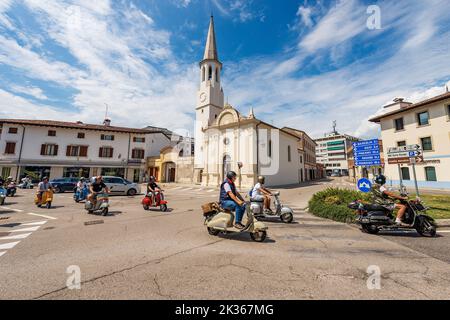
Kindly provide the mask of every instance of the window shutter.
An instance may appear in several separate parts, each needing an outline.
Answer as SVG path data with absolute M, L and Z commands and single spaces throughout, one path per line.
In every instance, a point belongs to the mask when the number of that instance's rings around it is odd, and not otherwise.
M 112 158 L 113 156 L 113 148 L 110 148 L 109 151 L 109 157 Z
M 101 148 L 103 147 L 99 148 L 99 157 L 102 157 L 103 152 L 103 148 Z
M 86 146 L 81 146 L 80 149 L 80 157 L 87 157 L 87 153 L 88 147 Z
M 41 150 L 40 155 L 45 155 L 45 153 L 46 145 L 44 144 L 41 145 Z
M 55 145 L 54 148 L 54 156 L 58 155 L 58 145 Z
M 67 146 L 66 152 L 66 156 L 70 156 L 71 150 L 71 146 Z

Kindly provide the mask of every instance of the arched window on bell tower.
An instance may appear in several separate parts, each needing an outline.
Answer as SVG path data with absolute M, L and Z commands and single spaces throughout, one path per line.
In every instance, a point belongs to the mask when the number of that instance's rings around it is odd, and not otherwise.
M 218 82 L 219 82 L 219 68 L 216 67 L 215 72 L 215 81 Z
M 212 78 L 212 68 L 213 67 L 209 66 L 208 71 L 208 80 L 211 80 Z
M 203 65 L 202 70 L 202 82 L 206 81 L 205 80 L 205 68 Z

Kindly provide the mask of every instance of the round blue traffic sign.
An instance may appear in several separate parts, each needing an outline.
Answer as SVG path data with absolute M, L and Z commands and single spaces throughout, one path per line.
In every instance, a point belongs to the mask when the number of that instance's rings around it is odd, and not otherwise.
M 370 180 L 366 178 L 361 178 L 363 179 L 359 179 L 357 183 L 358 190 L 359 190 L 362 192 L 366 193 L 370 192 L 372 185 L 371 181 Z

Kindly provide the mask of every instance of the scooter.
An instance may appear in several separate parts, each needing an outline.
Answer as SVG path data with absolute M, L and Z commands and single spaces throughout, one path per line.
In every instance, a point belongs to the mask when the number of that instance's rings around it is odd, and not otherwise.
M 5 188 L 1 186 L 0 187 L 0 205 L 4 205 L 6 197 L 6 192 L 7 192 Z
M 16 193 L 17 189 L 16 187 L 16 183 L 15 182 L 11 182 L 7 187 L 6 192 L 6 196 L 14 197 Z
M 85 209 L 89 214 L 93 214 L 99 211 L 101 215 L 106 216 L 107 216 L 109 209 L 109 203 L 108 194 L 106 193 L 98 193 L 95 205 L 93 204 L 88 200 L 86 200 L 85 205 Z
M 274 205 L 275 209 L 272 213 L 264 212 L 264 201 L 260 200 L 250 199 L 250 209 L 256 218 L 261 218 L 276 217 L 280 217 L 281 221 L 285 223 L 291 223 L 293 220 L 293 211 L 290 207 L 283 206 L 279 198 L 281 192 L 272 193 L 274 200 Z
M 250 209 L 250 203 L 246 202 L 246 208 L 247 222 L 242 230 L 234 227 L 235 215 L 233 212 L 223 209 L 216 203 L 212 203 L 202 206 L 205 220 L 203 224 L 207 226 L 207 230 L 210 235 L 216 236 L 221 232 L 225 234 L 230 233 L 237 233 L 248 232 L 252 240 L 258 242 L 262 242 L 266 239 L 268 227 L 263 223 L 257 220 Z
M 38 194 L 37 192 L 35 196 L 34 202 L 37 206 L 37 207 L 41 208 L 43 206 L 47 208 L 48 209 L 50 209 L 52 204 L 54 192 L 50 189 L 42 193 L 41 201 L 40 199 L 39 201 Z
M 86 186 L 81 189 L 81 190 L 77 187 L 75 188 L 73 198 L 76 203 L 78 203 L 82 201 L 86 200 L 89 193 L 87 186 Z
M 162 190 L 158 191 L 156 191 L 154 196 L 155 198 L 154 203 L 152 203 L 152 194 L 151 192 L 146 195 L 143 199 L 141 203 L 142 203 L 144 210 L 148 210 L 152 207 L 159 207 L 162 212 L 166 212 L 168 209 L 168 205 L 167 207 L 168 201 L 164 200 L 164 196 L 162 192 Z
M 436 225 L 434 219 L 427 215 L 426 214 L 427 208 L 423 205 L 419 199 L 414 200 L 401 200 L 402 204 L 406 205 L 407 209 L 405 215 L 403 216 L 401 225 L 396 225 L 393 213 L 395 205 L 365 204 L 358 200 L 349 204 L 348 207 L 357 211 L 358 216 L 357 223 L 361 225 L 362 231 L 372 234 L 376 234 L 380 231 L 385 230 L 389 231 L 410 230 L 415 230 L 422 236 L 428 236 L 432 237 L 436 236 Z
M 25 181 L 22 180 L 22 184 L 21 182 L 18 186 L 18 188 L 23 189 L 33 189 L 34 187 L 33 183 Z

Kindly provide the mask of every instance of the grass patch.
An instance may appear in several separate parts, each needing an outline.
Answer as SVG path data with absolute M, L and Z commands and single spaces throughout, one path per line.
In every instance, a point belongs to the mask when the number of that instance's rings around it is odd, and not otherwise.
M 367 201 L 368 199 L 368 194 L 365 194 L 358 191 L 336 188 L 328 188 L 313 195 L 309 202 L 309 211 L 313 214 L 320 217 L 330 219 L 336 221 L 349 223 L 353 222 L 357 216 L 354 210 L 348 208 L 347 205 L 354 200 L 359 199 Z
M 426 207 L 430 208 L 426 213 L 435 219 L 450 219 L 450 195 L 440 195 L 426 194 L 422 194 L 420 197 L 424 203 Z M 415 198 L 416 194 L 411 194 L 410 197 Z

